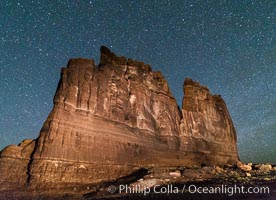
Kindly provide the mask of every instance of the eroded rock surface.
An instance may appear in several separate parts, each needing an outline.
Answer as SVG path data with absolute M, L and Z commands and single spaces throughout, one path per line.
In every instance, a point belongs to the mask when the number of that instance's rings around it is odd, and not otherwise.
M 30 158 L 35 146 L 35 141 L 33 140 L 28 139 L 23 141 L 18 145 L 10 145 L 4 148 L 0 153 L 0 191 L 3 190 L 9 190 L 14 189 L 21 188 L 25 187 L 27 182 L 28 176 L 28 165 L 30 161 Z
M 129 174 L 142 167 L 175 166 L 190 166 L 235 164 L 238 159 L 235 130 L 225 104 L 220 96 L 212 95 L 208 89 L 189 79 L 184 82 L 184 95 L 182 110 L 178 107 L 175 99 L 172 95 L 167 82 L 160 72 L 154 72 L 149 65 L 123 57 L 118 57 L 105 47 L 101 47 L 101 63 L 96 66 L 93 60 L 85 59 L 71 59 L 66 68 L 62 68 L 60 81 L 54 99 L 54 107 L 46 120 L 36 141 L 25 141 L 21 145 L 8 147 L 1 152 L 0 167 L 1 183 L 8 179 L 13 180 L 18 176 L 21 184 L 28 188 L 59 188 L 76 185 L 109 181 Z M 11 164 L 16 162 L 14 170 L 9 169 Z M 9 175 L 3 176 L 7 171 Z M 0 188 L 5 189 L 1 184 Z
M 184 95 L 182 107 L 182 112 L 183 118 L 180 125 L 181 129 L 180 133 L 181 143 L 181 150 L 195 156 L 190 160 L 198 160 L 196 161 L 206 165 L 218 165 L 231 164 L 238 160 L 237 154 L 236 137 L 236 132 L 228 110 L 224 101 L 220 95 L 212 95 L 206 86 L 201 86 L 199 83 L 187 78 L 184 82 Z

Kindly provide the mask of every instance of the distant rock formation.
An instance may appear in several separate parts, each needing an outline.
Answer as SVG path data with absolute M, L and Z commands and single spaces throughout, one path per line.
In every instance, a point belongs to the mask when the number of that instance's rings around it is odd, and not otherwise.
M 79 58 L 70 60 L 67 67 L 61 69 L 61 78 L 54 99 L 54 106 L 42 128 L 39 137 L 35 140 L 26 140 L 17 146 L 9 146 L 2 150 L 0 158 L 0 190 L 4 190 L 23 187 L 40 189 L 61 188 L 76 184 L 98 183 L 102 181 L 115 180 L 120 177 L 125 176 L 142 167 L 147 168 L 165 166 L 191 166 L 236 164 L 238 157 L 236 143 L 236 134 L 233 123 L 222 98 L 216 95 L 212 95 L 207 88 L 187 78 L 184 83 L 184 94 L 182 109 L 178 107 L 175 99 L 171 93 L 167 82 L 160 72 L 154 72 L 149 65 L 123 57 L 118 57 L 106 47 L 101 47 L 101 59 L 99 65 L 95 65 L 93 60 Z

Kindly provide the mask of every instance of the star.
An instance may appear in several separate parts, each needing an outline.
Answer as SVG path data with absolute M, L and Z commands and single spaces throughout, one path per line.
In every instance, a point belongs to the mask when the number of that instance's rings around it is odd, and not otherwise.
M 101 45 L 107 46 L 119 55 L 139 60 L 151 65 L 154 70 L 162 71 L 180 107 L 183 96 L 182 84 L 185 77 L 190 77 L 204 85 L 208 86 L 213 93 L 221 94 L 225 100 L 236 127 L 238 138 L 238 146 L 241 159 L 246 162 L 270 162 L 276 164 L 276 160 L 271 152 L 276 152 L 275 132 L 276 128 L 275 118 L 276 80 L 276 56 L 275 36 L 276 24 L 275 1 L 234 1 L 228 0 L 219 2 L 211 1 L 170 1 L 166 0 L 154 1 L 86 1 L 62 0 L 46 2 L 40 1 L 16 1 L 2 0 L 0 4 L 1 8 L 0 29 L 0 82 L 1 86 L 0 95 L 0 133 L 0 149 L 9 144 L 18 144 L 22 138 L 36 138 L 53 105 L 52 100 L 59 80 L 60 68 L 66 65 L 69 59 L 73 57 L 93 58 L 97 64 L 100 58 L 99 49 Z

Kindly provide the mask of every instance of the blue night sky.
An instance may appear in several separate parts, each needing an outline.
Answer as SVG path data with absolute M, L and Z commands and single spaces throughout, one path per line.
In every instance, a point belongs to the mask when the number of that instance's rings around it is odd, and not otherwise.
M 120 0 L 100 0 L 96 1 L 60 0 L 53 1 L 31 0 L 18 1 L 12 0 L 0 0 L 0 85 L 0 149 L 9 144 L 16 144 L 25 138 L 36 138 L 45 120 L 53 105 L 52 100 L 59 80 L 60 68 L 66 65 L 69 58 L 76 57 L 94 58 L 99 63 L 99 47 L 104 44 L 117 54 L 143 61 L 151 65 L 154 70 L 160 70 L 168 81 L 171 89 L 180 106 L 183 94 L 182 87 L 184 78 L 189 77 L 209 87 L 212 93 L 221 94 L 225 100 L 234 122 L 238 135 L 238 146 L 241 159 L 247 162 L 268 162 L 276 164 L 276 13 L 276 1 L 258 0 L 231 0 L 217 1 L 205 0 L 199 1 L 151 0 L 132 1 Z

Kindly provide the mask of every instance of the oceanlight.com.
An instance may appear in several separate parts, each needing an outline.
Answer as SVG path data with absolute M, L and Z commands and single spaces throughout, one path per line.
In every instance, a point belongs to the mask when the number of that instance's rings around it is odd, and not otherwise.
M 189 187 L 188 185 L 188 191 L 189 193 L 208 194 L 226 194 L 229 196 L 231 196 L 235 194 L 269 194 L 270 192 L 270 190 L 268 186 L 258 186 L 253 187 L 237 186 L 238 185 L 230 186 L 224 185 L 209 187 L 198 187 L 194 185 L 190 185 Z
M 156 194 L 182 194 L 186 193 L 195 194 L 224 194 L 230 196 L 232 196 L 236 194 L 269 194 L 270 190 L 268 186 L 247 186 L 249 187 L 233 185 L 233 186 L 222 185 L 216 186 L 204 186 L 188 185 L 184 185 L 181 189 L 180 187 L 176 187 L 170 184 L 170 185 L 163 186 L 159 185 L 155 185 L 154 187 L 148 187 L 144 185 L 123 185 L 115 186 L 113 185 L 109 186 L 107 190 L 111 193 L 115 193 L 117 192 L 123 194 L 142 194 L 145 196 L 151 193 Z

